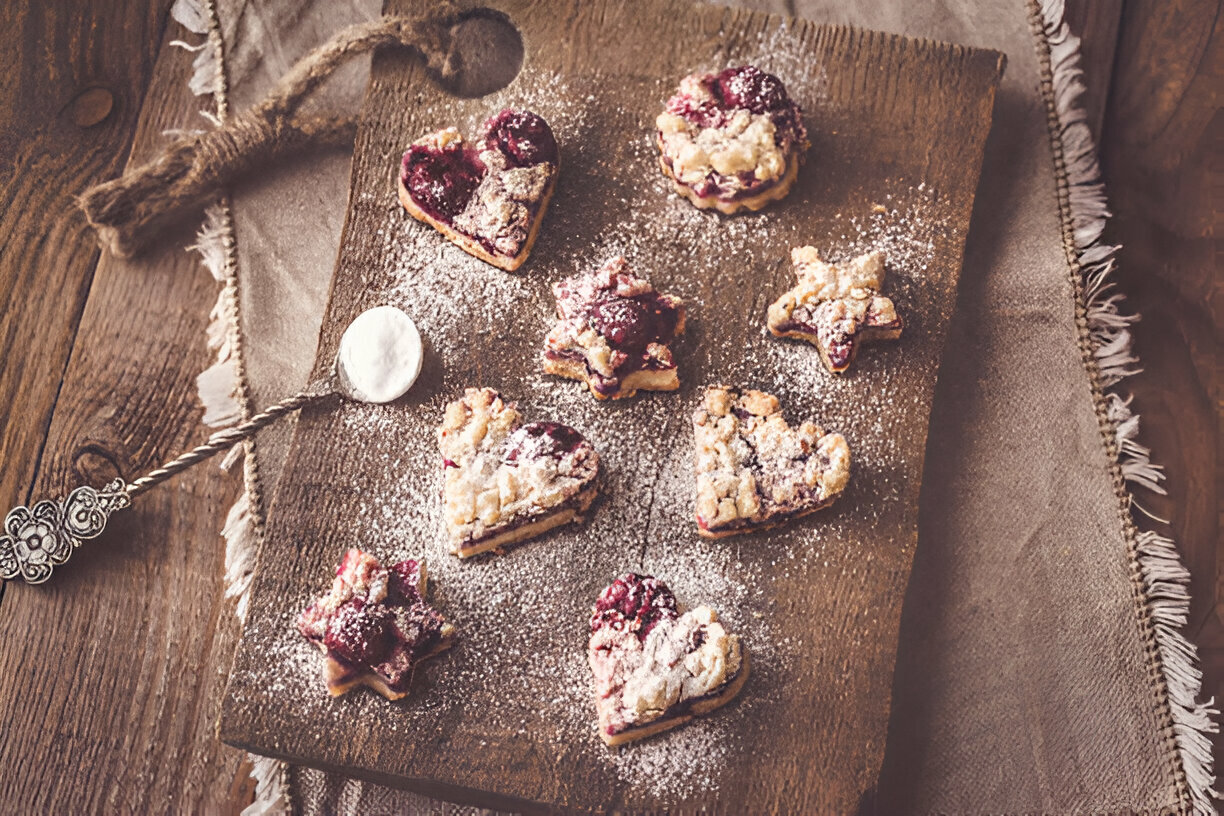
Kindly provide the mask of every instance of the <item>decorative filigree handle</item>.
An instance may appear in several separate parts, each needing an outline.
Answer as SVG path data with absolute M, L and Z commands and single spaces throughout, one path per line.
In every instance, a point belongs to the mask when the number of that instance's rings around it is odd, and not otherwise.
M 50 578 L 54 567 L 65 563 L 82 541 L 97 537 L 104 529 L 111 513 L 129 506 L 131 502 L 128 487 L 122 479 L 115 479 L 101 490 L 85 486 L 74 489 L 64 501 L 40 501 L 31 508 L 17 506 L 6 515 L 0 539 L 0 578 L 10 581 L 20 577 L 30 584 L 40 584 Z
M 232 447 L 278 419 L 311 403 L 334 396 L 336 392 L 324 384 L 281 401 L 240 424 L 215 433 L 203 444 L 129 483 L 118 477 L 101 490 L 86 486 L 76 488 L 62 501 L 40 501 L 31 508 L 20 506 L 8 512 L 0 536 L 0 580 L 13 580 L 19 577 L 32 584 L 44 583 L 51 576 L 54 566 L 64 564 L 83 540 L 95 538 L 102 533 L 111 513 L 129 506 L 134 497 L 190 467 Z

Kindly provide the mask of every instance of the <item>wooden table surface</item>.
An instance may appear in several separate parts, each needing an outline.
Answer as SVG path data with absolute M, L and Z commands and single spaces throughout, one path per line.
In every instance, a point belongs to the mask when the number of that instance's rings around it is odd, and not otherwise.
M 70 0 L 10 0 L 0 5 L 0 25 L 11 43 L 0 55 L 0 281 L 3 352 L 0 356 L 0 510 L 120 475 L 131 478 L 206 437 L 193 379 L 210 361 L 203 334 L 218 286 L 184 247 L 191 232 L 167 236 L 162 249 L 134 263 L 101 255 L 73 200 L 84 188 L 157 151 L 166 129 L 201 126 L 198 101 L 185 91 L 191 59 L 168 43 L 184 34 L 169 16 L 169 0 L 87 3 Z M 214 724 L 237 634 L 231 603 L 222 599 L 223 542 L 203 548 L 241 488 L 239 477 L 205 465 L 142 497 L 136 509 L 117 516 L 102 546 L 86 547 L 45 587 L 0 587 L 0 812 L 236 812 L 252 795 L 243 756 L 215 739 Z M 1084 36 L 1085 67 L 1114 218 L 1108 234 L 1125 245 L 1116 282 L 1143 317 L 1133 333 L 1145 371 L 1127 383 L 1143 421 L 1141 439 L 1167 469 L 1169 496 L 1140 495 L 1144 507 L 1167 520 L 1193 576 L 1189 637 L 1201 647 L 1206 693 L 1224 699 L 1224 562 L 1218 561 L 1224 416 L 1224 292 L 1218 273 L 1224 131 L 1218 91 L 1224 81 L 1224 0 L 1169 0 L 1163 3 L 1074 0 L 1068 4 L 1073 29 Z

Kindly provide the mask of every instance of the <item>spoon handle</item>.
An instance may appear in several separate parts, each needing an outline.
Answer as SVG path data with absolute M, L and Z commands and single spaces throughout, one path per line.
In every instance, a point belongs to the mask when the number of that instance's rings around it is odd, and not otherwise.
M 44 583 L 50 576 L 54 567 L 65 563 L 83 540 L 95 538 L 104 530 L 111 513 L 129 506 L 134 497 L 186 469 L 234 446 L 280 418 L 309 404 L 334 395 L 334 391 L 304 391 L 275 404 L 237 425 L 215 433 L 203 444 L 129 483 L 116 478 L 101 490 L 88 486 L 76 487 L 65 500 L 42 500 L 30 507 L 16 506 L 6 515 L 0 535 L 0 580 L 13 580 L 19 577 L 31 584 Z
M 247 420 L 239 424 L 214 433 L 202 444 L 126 485 L 125 489 L 128 497 L 132 498 L 188 468 L 229 449 L 239 442 L 243 441 L 287 414 L 294 412 L 308 404 L 330 395 L 329 391 L 321 393 L 306 391 L 287 398 L 252 416 Z

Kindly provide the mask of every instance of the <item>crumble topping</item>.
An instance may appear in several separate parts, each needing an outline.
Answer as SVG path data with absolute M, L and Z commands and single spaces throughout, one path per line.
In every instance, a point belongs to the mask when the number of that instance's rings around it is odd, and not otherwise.
M 714 73 L 696 73 L 686 77 L 655 122 L 662 158 L 676 181 L 692 189 L 699 195 L 732 199 L 762 191 L 782 179 L 788 171 L 788 162 L 800 160 L 808 145 L 801 112 L 778 79 L 749 65 Z
M 717 692 L 740 671 L 741 659 L 739 636 L 728 633 L 712 608 L 703 605 L 682 614 L 677 613 L 674 596 L 666 585 L 650 577 L 627 573 L 607 588 L 601 596 L 592 619 L 588 652 L 601 727 L 610 735 L 646 724 L 673 713 L 681 713 L 688 704 Z M 640 625 L 645 618 L 650 625 Z
M 777 142 L 775 125 L 768 115 L 751 113 L 745 110 L 737 110 L 722 127 L 714 128 L 699 128 L 678 115 L 667 112 L 660 114 L 656 121 L 665 153 L 671 158 L 673 172 L 678 180 L 691 186 L 700 185 L 712 172 L 728 178 L 730 189 L 747 186 L 737 175 L 750 172 L 753 181 L 777 180 L 786 170 L 786 155 Z
M 810 421 L 792 429 L 783 418 L 778 400 L 770 394 L 753 390 L 741 391 L 720 385 L 707 389 L 703 404 L 693 416 L 696 450 L 696 516 L 702 530 L 716 532 L 769 523 L 825 506 L 843 491 L 849 479 L 850 451 L 845 439 L 839 434 L 828 433 Z
M 555 423 L 533 423 L 519 427 L 520 416 L 513 403 L 505 403 L 497 391 L 486 389 L 467 389 L 461 399 L 448 404 L 438 435 L 439 447 L 444 458 L 444 516 L 452 547 L 459 547 L 555 510 L 590 486 L 597 474 L 599 458 L 592 445 L 574 429 Z
M 885 258 L 881 251 L 871 251 L 842 264 L 829 264 L 820 259 L 814 246 L 793 248 L 791 256 L 798 283 L 769 307 L 767 320 L 771 332 L 776 335 L 795 333 L 816 343 L 831 370 L 837 372 L 845 369 L 853 358 L 857 340 L 878 337 L 896 337 L 902 329 L 902 322 L 891 300 L 879 294 L 885 274 Z
M 464 209 L 455 219 L 454 226 L 460 231 L 475 237 L 499 253 L 508 256 L 517 255 L 528 238 L 534 209 L 542 198 L 555 170 L 555 165 L 544 163 L 520 167 L 510 166 L 502 153 L 492 150 L 483 150 L 478 156 L 486 171 Z

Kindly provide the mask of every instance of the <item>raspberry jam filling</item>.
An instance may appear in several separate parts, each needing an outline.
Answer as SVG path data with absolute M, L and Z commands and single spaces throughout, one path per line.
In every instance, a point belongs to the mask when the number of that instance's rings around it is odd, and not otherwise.
M 411 145 L 402 160 L 401 179 L 415 202 L 429 215 L 448 225 L 464 210 L 485 171 L 484 165 L 480 161 L 474 149 L 453 142 L 440 150 L 426 145 Z
M 728 108 L 743 108 L 757 114 L 789 111 L 795 106 L 791 101 L 782 82 L 774 75 L 764 72 L 752 65 L 747 65 L 726 69 L 714 77 L 713 84 L 714 95 Z
M 624 357 L 613 367 L 614 377 L 606 377 L 587 366 L 588 372 L 595 380 L 595 387 L 603 393 L 614 393 L 623 379 L 633 372 L 644 369 L 658 369 L 665 366 L 647 352 L 647 347 L 654 343 L 665 344 L 673 339 L 679 323 L 680 313 L 673 300 L 654 293 L 648 293 L 627 298 L 608 292 L 606 296 L 590 305 L 585 321 L 608 341 L 609 347 Z M 572 350 L 549 349 L 545 353 L 554 359 L 585 361 L 584 353 Z
M 675 597 L 668 586 L 654 577 L 627 572 L 603 590 L 596 602 L 590 625 L 591 633 L 608 626 L 633 633 L 643 642 L 649 633 L 663 618 L 678 618 Z
M 630 298 L 611 296 L 592 305 L 587 319 L 592 327 L 607 339 L 612 349 L 628 353 L 633 352 L 640 355 L 652 343 L 666 342 L 672 338 L 678 324 L 677 311 L 671 303 L 651 293 Z
M 464 227 L 464 221 L 471 221 L 470 213 L 460 220 L 488 176 L 492 174 L 493 187 L 498 186 L 497 175 L 509 169 L 549 164 L 555 168 L 559 161 L 559 151 L 554 135 L 545 120 L 532 112 L 506 109 L 485 121 L 478 149 L 459 139 L 447 142 L 441 147 L 427 139 L 409 146 L 403 157 L 401 168 L 401 182 L 416 205 L 432 218 L 465 235 L 470 235 L 470 227 Z M 493 236 L 472 234 L 488 252 L 502 255 Z M 539 209 L 540 201 L 521 201 L 533 218 Z
M 699 129 L 724 128 L 738 109 L 757 115 L 767 115 L 774 124 L 774 143 L 786 152 L 795 146 L 804 149 L 808 140 L 800 107 L 791 99 L 779 78 L 752 65 L 730 67 L 717 74 L 706 74 L 699 79 L 705 93 L 698 97 L 682 91 L 670 98 L 666 106 L 666 111 L 679 116 Z M 726 176 L 711 171 L 703 180 L 690 185 L 695 193 L 702 197 L 717 197 L 730 201 L 761 194 L 779 183 L 779 178 L 758 179 L 751 170 Z M 661 159 L 673 167 L 673 158 L 665 152 Z
M 810 309 L 796 310 L 791 320 L 784 321 L 777 327 L 781 332 L 796 331 L 814 335 L 820 339 L 829 359 L 830 364 L 837 368 L 849 364 L 856 340 L 855 334 L 837 329 L 828 324 L 821 324 L 818 318 L 819 312 L 813 313 Z M 899 317 L 892 320 L 881 320 L 878 312 L 869 310 L 864 319 L 856 328 L 885 329 L 899 328 L 903 323 Z
M 486 150 L 497 150 L 505 154 L 514 166 L 529 166 L 542 163 L 558 164 L 559 152 L 553 133 L 543 118 L 531 112 L 507 109 L 486 121 L 484 142 Z
M 535 422 L 521 426 L 508 436 L 504 444 L 503 462 L 514 463 L 535 459 L 548 458 L 559 459 L 576 450 L 586 442 L 583 436 L 573 428 L 556 422 Z
M 347 677 L 366 672 L 377 674 L 392 690 L 405 690 L 417 659 L 434 651 L 441 641 L 444 622 L 440 614 L 426 603 L 419 593 L 420 567 L 416 560 L 404 560 L 385 570 L 374 557 L 355 549 L 350 549 L 339 567 L 330 593 L 312 604 L 299 617 L 298 628 L 307 639 L 326 648 L 328 656 L 346 669 Z

